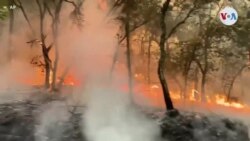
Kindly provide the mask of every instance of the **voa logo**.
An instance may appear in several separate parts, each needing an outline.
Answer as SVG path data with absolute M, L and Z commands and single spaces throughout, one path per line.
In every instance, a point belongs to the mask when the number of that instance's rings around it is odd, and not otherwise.
M 227 26 L 233 25 L 237 22 L 238 18 L 238 14 L 236 10 L 234 8 L 230 7 L 226 7 L 222 9 L 219 13 L 219 17 L 221 21 L 224 25 L 229 25 Z

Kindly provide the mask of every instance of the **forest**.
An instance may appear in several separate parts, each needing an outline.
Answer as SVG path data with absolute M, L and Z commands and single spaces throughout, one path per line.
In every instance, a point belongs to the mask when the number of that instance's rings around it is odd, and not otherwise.
M 157 140 L 178 141 L 208 141 L 212 140 L 225 141 L 248 141 L 250 136 L 250 98 L 249 92 L 250 73 L 250 0 L 244 0 L 0 0 L 0 140 L 7 141 L 21 140 L 26 141 L 57 141 L 70 140 L 74 141 L 91 140 L 96 141 L 105 140 L 110 141 L 121 140 L 128 141 L 143 140 L 150 141 Z M 220 18 L 221 12 L 225 7 L 234 8 L 237 12 L 237 22 L 231 26 L 223 24 Z M 27 124 L 23 135 L 15 135 L 24 128 L 22 124 Z M 160 120 L 159 125 L 154 125 L 156 120 Z M 4 133 L 9 131 L 8 136 Z

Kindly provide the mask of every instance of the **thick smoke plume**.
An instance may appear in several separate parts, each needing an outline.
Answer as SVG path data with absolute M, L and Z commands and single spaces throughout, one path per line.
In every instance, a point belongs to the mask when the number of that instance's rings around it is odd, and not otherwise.
M 113 86 L 105 84 L 105 79 L 110 67 L 102 67 L 102 63 L 106 63 L 99 59 L 106 58 L 105 61 L 112 61 L 112 57 L 113 51 L 116 45 L 116 38 L 114 33 L 118 28 L 112 24 L 115 23 L 110 22 L 105 19 L 107 14 L 104 11 L 105 8 L 97 9 L 96 5 L 97 5 L 96 1 L 90 0 L 85 1 L 86 8 L 85 14 L 88 15 L 96 15 L 91 17 L 89 16 L 87 17 L 86 22 L 90 24 L 90 28 L 87 27 L 88 35 L 93 42 L 88 42 L 87 48 L 90 48 L 88 55 L 97 55 L 98 59 L 90 58 L 90 60 L 97 61 L 94 68 L 99 67 L 100 70 L 93 71 L 87 75 L 93 76 L 91 78 L 91 84 L 88 84 L 87 89 L 85 93 L 88 99 L 86 105 L 87 103 L 87 110 L 85 111 L 83 123 L 84 131 L 86 135 L 88 140 L 93 141 L 139 141 L 137 140 L 151 141 L 156 140 L 160 132 L 158 126 L 154 122 L 150 120 L 133 105 L 129 95 L 120 91 Z M 96 75 L 103 80 L 96 79 Z
M 94 141 L 118 141 L 116 140 L 125 141 L 136 141 L 140 140 L 149 141 L 155 141 L 159 136 L 160 131 L 158 126 L 151 120 L 147 117 L 134 106 L 129 98 L 129 94 L 123 93 L 118 90 L 113 89 L 109 88 L 102 88 L 92 88 L 87 92 L 89 95 L 89 99 L 87 104 L 88 106 L 86 113 L 84 115 L 84 120 L 85 132 L 89 140 Z

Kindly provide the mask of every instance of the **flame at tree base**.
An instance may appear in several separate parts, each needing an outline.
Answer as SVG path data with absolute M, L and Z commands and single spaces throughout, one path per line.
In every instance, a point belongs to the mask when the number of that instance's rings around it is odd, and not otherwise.
M 243 108 L 246 106 L 238 102 L 230 101 L 227 100 L 226 96 L 220 95 L 216 95 L 215 98 L 215 102 L 219 105 L 221 105 L 229 107 L 239 108 Z
M 142 84 L 137 87 L 135 87 L 135 93 L 139 93 L 140 94 L 148 100 L 152 105 L 158 107 L 163 108 L 165 107 L 163 95 L 160 86 L 155 84 L 153 85 L 142 85 Z M 227 97 L 225 95 L 219 94 L 213 94 L 215 95 L 206 96 L 206 100 L 207 102 L 203 104 L 214 105 L 216 105 L 230 108 L 241 109 L 245 109 L 243 108 L 249 109 L 249 106 L 240 102 L 236 100 L 232 100 L 228 101 Z M 177 101 L 186 101 L 192 103 L 198 103 L 202 104 L 200 97 L 201 97 L 199 92 L 197 90 L 193 89 L 192 89 L 190 93 L 188 95 L 186 99 L 185 99 L 181 96 L 180 92 L 176 92 L 170 91 L 170 94 L 172 99 L 174 103 Z

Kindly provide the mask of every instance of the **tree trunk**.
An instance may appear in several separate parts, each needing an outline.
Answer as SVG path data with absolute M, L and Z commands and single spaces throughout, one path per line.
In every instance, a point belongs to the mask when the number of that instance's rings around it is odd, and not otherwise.
M 206 102 L 206 89 L 205 91 L 206 87 L 205 89 L 206 85 L 206 73 L 202 73 L 201 86 L 201 100 L 202 102 Z
M 130 42 L 130 24 L 129 26 L 130 22 L 130 15 L 129 11 L 127 11 L 127 15 L 126 15 L 127 17 L 125 23 L 125 28 L 126 44 L 127 51 L 126 54 L 127 61 L 128 75 L 128 79 L 129 93 L 132 99 L 133 90 L 132 77 L 131 57 L 131 53 Z
M 44 34 L 44 20 L 46 11 L 44 7 L 43 7 L 39 1 L 40 0 L 36 0 L 37 5 L 38 5 L 40 17 L 40 37 L 42 49 L 43 57 L 45 65 L 45 75 L 44 86 L 47 90 L 50 86 L 50 75 L 51 65 L 51 61 L 49 57 L 49 51 L 46 46 L 45 39 L 46 38 Z
M 60 81 L 58 83 L 57 89 L 60 90 L 62 88 L 65 78 L 67 75 L 70 69 L 71 65 L 67 66 L 60 77 Z
M 58 38 L 58 29 L 60 17 L 60 14 L 63 0 L 60 0 L 57 5 L 55 10 L 55 14 L 54 14 L 55 16 L 53 20 L 53 24 L 52 24 L 54 40 L 55 50 L 55 58 L 53 71 L 52 82 L 52 90 L 56 90 L 57 88 L 56 83 L 57 85 L 57 73 L 59 61 L 60 54 L 59 53 Z
M 140 46 L 141 44 L 140 49 L 140 55 L 143 60 L 144 58 L 144 53 L 145 55 L 144 46 L 144 38 L 142 36 L 141 41 Z
M 229 88 L 227 94 L 227 101 L 230 102 L 231 94 L 231 92 L 233 88 L 235 81 L 236 80 L 238 76 L 240 76 L 245 67 L 247 67 L 247 65 L 245 65 L 241 67 L 238 71 L 233 77 L 230 83 Z
M 57 36 L 57 27 L 56 25 L 56 32 L 55 30 L 56 33 L 54 33 L 55 35 L 54 36 L 55 40 L 54 38 L 55 46 L 55 58 L 53 71 L 52 82 L 52 90 L 56 90 L 57 88 L 56 83 L 57 85 L 57 72 L 58 68 L 59 56 L 58 41 Z
M 170 0 L 166 0 L 168 1 L 165 1 L 161 10 L 161 28 L 162 32 L 160 42 L 160 58 L 158 64 L 158 75 L 162 88 L 163 93 L 166 106 L 167 110 L 173 110 L 174 108 L 170 95 L 170 94 L 167 83 L 165 77 L 165 66 L 167 54 L 165 50 L 166 34 L 166 26 L 165 19 L 166 13 L 168 9 L 170 2 Z
M 204 51 L 204 70 L 203 68 L 202 73 L 201 88 L 201 100 L 202 102 L 206 102 L 206 80 L 208 69 L 208 48 L 210 44 L 209 39 L 210 36 L 208 34 L 205 38 Z
M 9 0 L 8 2 L 9 18 L 9 39 L 8 43 L 7 56 L 7 62 L 11 62 L 12 58 L 12 37 L 14 25 L 14 9 L 11 8 L 14 3 L 13 4 L 13 0 Z
M 131 96 L 132 98 L 133 88 L 132 79 L 132 75 L 131 60 L 131 54 L 130 39 L 130 27 L 129 23 L 130 19 L 129 18 L 129 14 L 127 14 L 127 19 L 125 25 L 126 43 L 127 51 L 126 53 L 127 61 L 128 77 L 129 93 Z
M 164 93 L 164 98 L 167 109 L 168 110 L 172 110 L 174 109 L 172 101 L 170 95 L 167 83 L 166 81 L 164 71 L 165 73 L 164 69 L 165 71 L 165 63 L 166 53 L 162 53 L 166 51 L 165 50 L 163 51 L 161 51 L 161 53 L 158 66 L 158 76 L 162 87 L 163 95 Z
M 150 35 L 148 47 L 148 57 L 147 61 L 148 59 L 147 66 L 147 77 L 148 83 L 150 86 L 151 82 L 150 72 L 151 66 L 151 44 L 152 40 Z
M 171 75 L 172 77 L 172 78 L 178 86 L 180 90 L 180 94 L 179 92 L 181 98 L 182 96 L 183 98 L 184 93 L 183 95 L 184 88 L 178 79 L 175 75 Z
M 45 63 L 45 87 L 46 89 L 50 88 L 50 67 L 48 62 L 46 60 Z
M 110 72 L 110 76 L 109 77 L 110 81 L 112 81 L 112 75 L 115 68 L 115 65 L 118 59 L 119 51 L 120 44 L 119 39 L 120 39 L 118 34 L 117 38 L 118 36 L 117 40 L 118 40 L 117 48 L 116 46 L 115 50 L 112 61 Z
M 184 76 L 184 87 L 183 94 L 183 98 L 186 99 L 188 98 L 187 93 L 187 89 L 188 79 L 188 75 L 186 73 Z
M 199 68 L 197 66 L 195 69 L 194 83 L 194 89 L 197 90 L 198 90 L 199 76 L 198 78 Z

